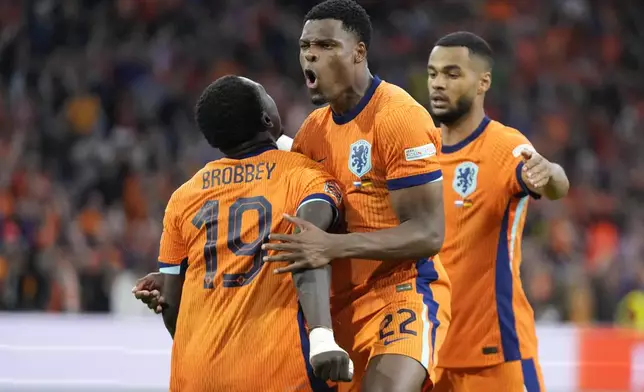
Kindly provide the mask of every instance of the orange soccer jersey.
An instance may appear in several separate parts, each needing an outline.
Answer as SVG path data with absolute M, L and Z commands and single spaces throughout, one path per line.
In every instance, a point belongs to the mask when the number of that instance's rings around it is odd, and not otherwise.
M 402 89 L 376 77 L 356 108 L 346 114 L 336 115 L 329 106 L 314 111 L 303 124 L 293 143 L 293 149 L 321 163 L 343 185 L 345 193 L 344 211 L 348 232 L 368 232 L 395 227 L 400 224 L 389 198 L 389 192 L 442 180 L 442 175 L 437 156 L 441 136 L 426 110 Z M 449 282 L 438 257 L 388 263 L 376 260 L 353 259 L 348 261 L 338 260 L 332 264 L 332 310 L 337 342 L 344 348 L 350 350 L 350 355 L 355 364 L 354 383 L 338 385 L 341 391 L 358 391 L 362 375 L 370 358 L 383 354 L 398 354 L 414 358 L 431 373 L 435 365 L 435 358 L 449 324 L 450 291 Z
M 452 321 L 448 335 L 439 356 L 439 367 L 445 368 L 481 367 L 536 357 L 537 345 L 533 313 L 523 291 L 519 275 L 521 259 L 521 243 L 529 196 L 540 197 L 529 190 L 521 178 L 522 163 L 521 150 L 532 148 L 528 140 L 518 131 L 486 117 L 477 129 L 462 142 L 451 146 L 442 145 L 441 164 L 445 180 L 444 195 L 446 222 L 445 241 L 440 256 L 452 283 Z
M 407 93 L 399 87 L 380 80 L 376 77 L 372 85 L 355 109 L 345 115 L 335 115 L 328 106 L 311 113 L 296 135 L 292 149 L 320 162 L 345 187 L 345 215 L 348 232 L 368 232 L 395 227 L 400 223 L 390 203 L 389 191 L 425 184 L 443 179 L 436 151 L 440 145 L 440 131 L 435 128 L 427 111 Z M 333 268 L 333 287 L 336 294 L 340 293 L 390 272 L 382 262 L 371 260 L 353 260 L 349 263 L 334 263 Z M 413 260 L 405 268 L 412 266 Z M 435 257 L 435 264 L 440 265 Z
M 295 214 L 298 206 L 311 200 L 324 200 L 336 208 L 342 197 L 334 180 L 314 162 L 299 154 L 269 149 L 239 160 L 225 158 L 209 163 L 172 195 L 166 210 L 159 259 L 160 272 L 176 274 L 185 267 L 185 278 L 172 353 L 170 390 L 183 392 L 198 391 L 297 391 L 326 390 L 326 384 L 314 377 L 308 361 L 308 336 L 291 277 L 287 275 L 274 275 L 271 268 L 264 268 L 262 246 L 270 232 L 285 232 L 291 228 L 283 218 L 284 213 Z

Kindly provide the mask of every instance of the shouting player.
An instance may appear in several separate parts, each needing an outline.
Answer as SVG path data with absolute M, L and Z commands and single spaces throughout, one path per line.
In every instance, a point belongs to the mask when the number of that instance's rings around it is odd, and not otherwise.
M 332 314 L 338 342 L 348 350 L 357 367 L 353 384 L 340 384 L 340 390 L 362 391 L 420 391 L 425 381 L 430 380 L 436 357 L 449 323 L 450 307 L 450 284 L 436 255 L 443 244 L 444 227 L 442 177 L 437 158 L 440 136 L 427 111 L 403 90 L 372 75 L 368 67 L 368 52 L 371 35 L 370 19 L 363 8 L 352 0 L 329 0 L 315 6 L 306 16 L 300 40 L 300 61 L 313 104 L 330 104 L 314 111 L 305 121 L 294 140 L 293 149 L 321 163 L 344 187 L 347 234 L 329 234 L 302 219 L 286 217 L 302 231 L 294 235 L 271 234 L 271 243 L 264 245 L 264 249 L 277 250 L 281 254 L 265 257 L 266 262 L 289 261 L 289 266 L 276 269 L 277 273 L 324 266 L 334 259 L 332 277 Z
M 442 176 L 437 159 L 440 135 L 426 110 L 403 90 L 372 75 L 368 69 L 367 57 L 371 35 L 371 23 L 364 9 L 352 0 L 329 0 L 315 6 L 306 16 L 300 42 L 300 60 L 312 100 L 316 104 L 330 103 L 328 107 L 316 110 L 306 119 L 293 144 L 293 149 L 319 162 L 341 182 L 346 192 L 346 224 L 350 234 L 330 235 L 300 219 L 289 217 L 304 232 L 293 236 L 273 235 L 273 239 L 284 242 L 266 244 L 266 248 L 283 252 L 265 261 L 287 261 L 293 263 L 279 272 L 322 266 L 334 259 L 332 285 L 332 315 L 338 341 L 357 364 L 353 384 L 339 384 L 340 391 L 397 392 L 420 391 L 425 381 L 431 384 L 437 355 L 450 322 L 450 283 L 436 255 L 441 247 L 444 235 Z M 140 281 L 137 288 L 150 308 L 158 310 L 161 299 L 157 293 L 142 292 L 142 288 L 157 289 L 152 273 Z
M 163 319 L 174 340 L 172 354 L 170 391 L 316 391 L 327 387 L 325 382 L 315 377 L 308 359 L 321 379 L 350 381 L 352 370 L 348 355 L 335 342 L 331 330 L 328 271 L 321 269 L 293 273 L 302 307 L 290 278 L 272 274 L 261 259 L 268 254 L 260 249 L 271 231 L 286 231 L 292 225 L 283 219 L 284 212 L 294 213 L 322 230 L 329 228 L 337 217 L 342 196 L 337 183 L 313 161 L 301 155 L 277 150 L 275 140 L 282 127 L 275 103 L 260 85 L 248 79 L 227 75 L 208 86 L 200 98 L 196 110 L 196 122 L 210 145 L 223 151 L 225 158 L 209 163 L 171 195 L 165 214 L 159 256 L 160 273 L 164 274 L 163 293 L 165 301 Z M 309 344 L 304 323 L 305 318 L 311 331 Z
M 445 181 L 444 191 L 446 230 L 446 239 L 440 255 L 452 283 L 452 323 L 439 356 L 438 381 L 434 390 L 439 392 L 500 391 L 534 392 L 543 391 L 543 382 L 537 358 L 537 343 L 533 313 L 521 286 L 520 271 L 522 234 L 529 197 L 557 199 L 567 195 L 569 184 L 563 169 L 538 154 L 527 139 L 518 131 L 488 118 L 484 111 L 484 97 L 491 85 L 492 51 L 482 38 L 467 32 L 457 32 L 441 38 L 430 53 L 428 64 L 428 82 L 431 114 L 442 126 L 442 144 L 440 161 Z

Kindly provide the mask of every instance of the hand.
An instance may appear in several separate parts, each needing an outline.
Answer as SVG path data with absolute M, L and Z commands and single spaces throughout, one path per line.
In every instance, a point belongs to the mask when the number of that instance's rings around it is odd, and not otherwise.
M 296 234 L 271 234 L 268 240 L 275 241 L 281 241 L 281 243 L 267 243 L 262 245 L 262 249 L 267 250 L 280 251 L 281 253 L 271 256 L 264 257 L 263 262 L 288 262 L 292 264 L 285 267 L 277 268 L 272 272 L 279 274 L 296 271 L 300 269 L 312 269 L 321 267 L 330 263 L 333 258 L 329 256 L 333 247 L 332 236 L 309 222 L 299 218 L 284 214 L 285 219 L 293 223 L 296 227 Z
M 541 188 L 548 184 L 552 175 L 551 163 L 537 152 L 525 149 L 521 152 L 524 162 L 523 171 L 529 185 L 537 189 Z
M 163 307 L 166 305 L 165 300 L 161 295 L 161 291 L 163 284 L 163 275 L 158 272 L 154 273 L 151 273 L 138 280 L 132 291 L 137 299 L 146 304 L 148 308 L 158 314 L 162 312 Z

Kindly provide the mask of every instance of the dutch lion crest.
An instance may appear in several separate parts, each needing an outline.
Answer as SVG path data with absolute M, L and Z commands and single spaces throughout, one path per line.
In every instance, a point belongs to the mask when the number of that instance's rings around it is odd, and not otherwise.
M 349 164 L 349 170 L 358 177 L 362 177 L 371 170 L 372 166 L 371 159 L 371 144 L 365 140 L 361 139 L 350 145 Z
M 453 188 L 457 194 L 459 194 L 464 200 L 476 190 L 477 182 L 478 166 L 472 162 L 463 162 L 455 168 L 453 183 Z

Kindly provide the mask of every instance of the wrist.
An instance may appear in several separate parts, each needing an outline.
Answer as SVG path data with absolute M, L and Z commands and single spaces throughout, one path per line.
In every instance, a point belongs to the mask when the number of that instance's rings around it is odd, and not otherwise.
M 349 257 L 346 245 L 347 245 L 346 238 L 351 234 L 327 234 L 329 237 L 329 241 L 331 245 L 327 249 L 327 258 L 331 260 L 344 258 Z

